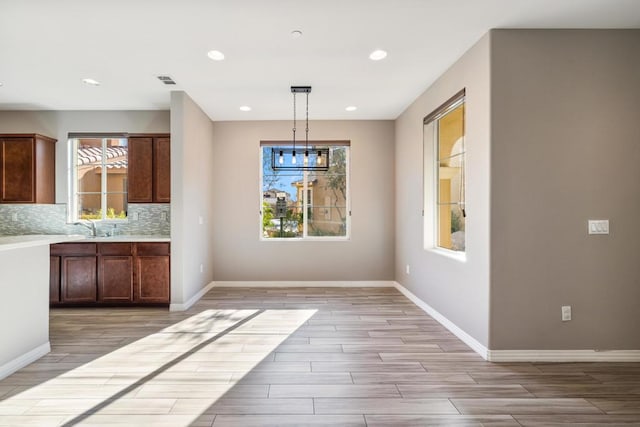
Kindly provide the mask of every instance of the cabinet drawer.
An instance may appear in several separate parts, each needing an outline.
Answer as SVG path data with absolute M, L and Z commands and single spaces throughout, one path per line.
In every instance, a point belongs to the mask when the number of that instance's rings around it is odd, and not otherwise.
M 95 243 L 61 243 L 51 245 L 50 249 L 50 253 L 52 256 L 65 255 L 95 255 L 97 252 L 97 248 Z
M 115 255 L 130 256 L 132 253 L 132 243 L 98 243 L 98 250 L 100 255 Z
M 170 243 L 166 242 L 147 242 L 143 243 L 136 243 L 136 255 L 141 256 L 164 256 L 170 254 Z

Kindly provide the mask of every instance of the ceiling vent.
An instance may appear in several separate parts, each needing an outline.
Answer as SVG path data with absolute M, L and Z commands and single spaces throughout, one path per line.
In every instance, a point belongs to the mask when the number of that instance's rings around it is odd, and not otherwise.
M 169 76 L 163 75 L 157 76 L 157 78 L 166 85 L 176 85 L 176 82 Z

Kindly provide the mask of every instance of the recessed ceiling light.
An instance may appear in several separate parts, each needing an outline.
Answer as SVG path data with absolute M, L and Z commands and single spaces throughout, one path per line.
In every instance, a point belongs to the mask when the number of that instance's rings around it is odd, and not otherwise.
M 357 107 L 355 106 L 347 106 L 345 109 L 345 110 L 350 112 L 353 111 L 357 110 Z
M 371 53 L 369 56 L 370 59 L 376 61 L 386 58 L 387 54 L 387 52 L 383 50 L 376 50 L 372 52 Z
M 94 86 L 98 86 L 101 84 L 98 81 L 91 78 L 86 78 L 82 79 L 83 83 Z
M 244 106 L 239 107 L 240 110 L 246 112 L 250 111 L 253 109 L 249 106 L 244 105 Z
M 207 53 L 207 56 L 211 59 L 216 61 L 220 61 L 225 59 L 225 55 L 221 52 L 217 50 L 212 50 Z
M 0 81 L 0 87 L 4 86 L 3 85 L 2 81 L 1 83 Z
M 298 38 L 302 36 L 302 31 L 298 30 L 294 30 L 290 32 L 292 33 L 291 34 L 292 38 Z

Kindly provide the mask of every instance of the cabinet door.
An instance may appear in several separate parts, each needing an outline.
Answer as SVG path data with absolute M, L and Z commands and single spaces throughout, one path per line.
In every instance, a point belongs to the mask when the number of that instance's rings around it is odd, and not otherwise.
M 135 258 L 136 284 L 136 302 L 159 303 L 169 303 L 170 295 L 170 260 L 169 256 L 138 256 Z
M 35 179 L 34 158 L 35 142 L 33 138 L 5 138 L 0 141 L 0 149 L 1 153 L 0 158 L 2 177 L 0 181 L 2 185 L 0 197 L 0 202 L 11 202 L 16 203 L 21 202 L 30 203 L 35 202 Z
M 166 137 L 159 137 L 154 140 L 154 202 L 161 203 L 170 203 L 170 183 L 171 179 L 170 170 L 170 138 Z
M 62 302 L 73 303 L 78 303 L 95 302 L 97 293 L 96 256 L 63 256 L 61 262 L 61 282 Z
M 98 259 L 99 266 L 98 289 L 98 300 L 101 302 L 133 302 L 133 264 L 131 256 L 100 256 Z
M 60 303 L 60 265 L 61 257 L 57 256 L 50 256 L 50 303 Z
M 128 202 L 135 203 L 149 203 L 153 202 L 153 138 L 149 137 L 131 137 L 128 141 Z

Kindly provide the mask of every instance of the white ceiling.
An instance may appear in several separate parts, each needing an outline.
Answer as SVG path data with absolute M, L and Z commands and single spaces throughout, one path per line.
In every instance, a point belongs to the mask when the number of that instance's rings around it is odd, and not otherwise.
M 394 119 L 447 68 L 491 28 L 640 28 L 640 0 L 182 0 L 0 0 L 0 110 L 71 110 L 168 109 L 171 90 L 185 90 L 213 120 L 292 119 L 290 85 L 311 85 L 310 119 Z M 368 59 L 369 52 L 380 47 L 388 51 L 387 59 L 375 62 Z M 226 60 L 214 63 L 205 54 L 213 48 L 225 53 Z M 165 87 L 155 76 L 169 74 L 178 84 Z M 97 87 L 85 85 L 81 80 L 88 76 L 102 83 Z M 346 105 L 358 105 L 356 112 L 345 112 Z M 290 31 L 301 30 L 304 34 L 295 40 Z M 251 112 L 239 111 L 241 104 L 253 107 Z

